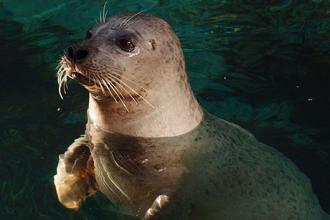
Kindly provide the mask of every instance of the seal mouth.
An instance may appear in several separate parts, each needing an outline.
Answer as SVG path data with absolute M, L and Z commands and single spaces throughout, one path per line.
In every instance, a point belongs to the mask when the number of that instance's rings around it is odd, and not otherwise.
M 145 89 L 132 80 L 124 77 L 120 74 L 115 69 L 110 73 L 100 75 L 83 69 L 79 66 L 71 61 L 67 56 L 63 56 L 60 60 L 57 69 L 58 69 L 57 74 L 58 85 L 59 85 L 58 89 L 61 99 L 63 99 L 62 91 L 64 95 L 68 89 L 67 82 L 68 78 L 72 79 L 76 81 L 86 88 L 93 96 L 99 99 L 109 99 L 115 102 L 121 102 L 125 109 L 129 111 L 125 101 L 133 101 L 136 105 L 141 100 L 142 100 L 151 107 L 156 108 L 143 96 L 147 93 Z M 134 89 L 134 84 L 138 88 Z
M 74 80 L 86 87 L 90 87 L 96 84 L 95 83 L 95 82 L 80 70 L 80 68 L 70 60 L 67 56 L 63 56 L 60 60 L 58 65 L 57 68 L 57 79 L 59 87 L 58 88 L 59 94 L 62 99 L 63 99 L 62 91 L 65 95 L 68 88 L 67 84 L 68 78 L 69 78 Z
M 85 86 L 92 86 L 93 84 L 91 79 L 87 77 L 83 74 L 81 72 L 73 71 L 75 72 L 71 72 L 69 76 L 68 74 L 69 78 L 70 78 L 77 81 L 81 84 Z

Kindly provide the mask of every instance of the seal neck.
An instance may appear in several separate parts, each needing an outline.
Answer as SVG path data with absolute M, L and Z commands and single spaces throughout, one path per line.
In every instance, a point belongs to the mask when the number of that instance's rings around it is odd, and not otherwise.
M 116 103 L 110 100 L 99 100 L 90 95 L 88 114 L 88 117 L 91 123 L 105 131 L 140 137 L 169 137 L 181 135 L 187 133 L 197 127 L 203 119 L 203 111 L 192 92 L 188 83 L 184 89 L 178 89 L 166 90 L 159 88 L 147 94 L 145 98 L 154 106 L 154 108 L 147 104 L 142 100 L 137 104 L 132 101 L 124 102 L 129 110 L 128 112 L 120 102 Z

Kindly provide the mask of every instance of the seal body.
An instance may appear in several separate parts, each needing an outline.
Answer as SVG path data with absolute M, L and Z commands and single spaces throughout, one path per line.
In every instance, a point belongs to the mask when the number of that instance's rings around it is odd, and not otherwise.
M 175 137 L 151 138 L 133 137 L 107 133 L 95 127 L 90 123 L 87 130 L 91 141 L 91 153 L 93 157 L 95 166 L 95 176 L 101 191 L 121 207 L 123 212 L 142 217 L 158 195 L 166 194 L 170 196 L 169 212 L 164 219 L 226 219 L 230 220 L 253 219 L 323 219 L 323 213 L 313 192 L 308 178 L 289 160 L 280 153 L 272 148 L 259 142 L 248 132 L 238 126 L 215 117 L 205 112 L 205 116 L 200 125 L 189 133 Z
M 70 48 L 60 63 L 58 75 L 60 90 L 68 77 L 74 78 L 86 88 L 90 94 L 86 132 L 83 136 L 77 139 L 60 158 L 54 181 L 58 197 L 61 203 L 68 208 L 78 209 L 83 201 L 97 191 L 101 191 L 126 214 L 145 219 L 205 219 L 210 220 L 273 219 L 322 220 L 328 218 L 320 207 L 307 177 L 299 171 L 297 167 L 281 154 L 274 149 L 257 141 L 250 133 L 238 126 L 211 115 L 200 107 L 190 87 L 186 73 L 183 53 L 178 38 L 165 21 L 153 16 L 140 14 L 112 16 L 89 30 L 84 41 Z

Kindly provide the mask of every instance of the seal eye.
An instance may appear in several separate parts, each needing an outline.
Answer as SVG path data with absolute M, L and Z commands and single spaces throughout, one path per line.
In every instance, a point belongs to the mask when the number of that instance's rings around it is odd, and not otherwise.
M 131 39 L 127 37 L 121 37 L 116 40 L 116 44 L 123 50 L 127 52 L 132 52 L 135 48 L 135 46 L 132 40 L 133 39 Z
M 92 37 L 92 35 L 91 31 L 88 31 L 86 34 L 85 38 L 88 39 Z

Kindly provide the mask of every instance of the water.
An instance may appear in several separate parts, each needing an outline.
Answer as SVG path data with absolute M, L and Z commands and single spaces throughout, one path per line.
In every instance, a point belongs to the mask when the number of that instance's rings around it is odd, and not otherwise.
M 182 42 L 186 58 L 190 80 L 194 91 L 199 101 L 208 111 L 224 119 L 234 122 L 251 131 L 261 141 L 275 147 L 286 155 L 309 177 L 323 209 L 330 213 L 330 141 L 329 136 L 330 84 L 330 2 L 325 0 L 306 1 L 302 3 L 288 0 L 260 1 L 240 0 L 224 1 L 170 1 L 164 0 L 122 1 L 114 0 L 109 3 L 109 14 L 140 11 L 145 9 L 150 13 L 163 17 L 172 25 Z M 1 105 L 0 156 L 0 219 L 117 219 L 116 209 L 101 195 L 88 199 L 80 211 L 76 212 L 65 209 L 58 203 L 54 189 L 53 182 L 58 155 L 63 152 L 70 143 L 84 131 L 87 94 L 79 85 L 71 82 L 69 92 L 62 101 L 57 92 L 55 69 L 58 58 L 71 43 L 84 37 L 87 29 L 95 24 L 104 1 L 81 0 L 65 1 L 24 0 L 0 0 L 0 74 Z

